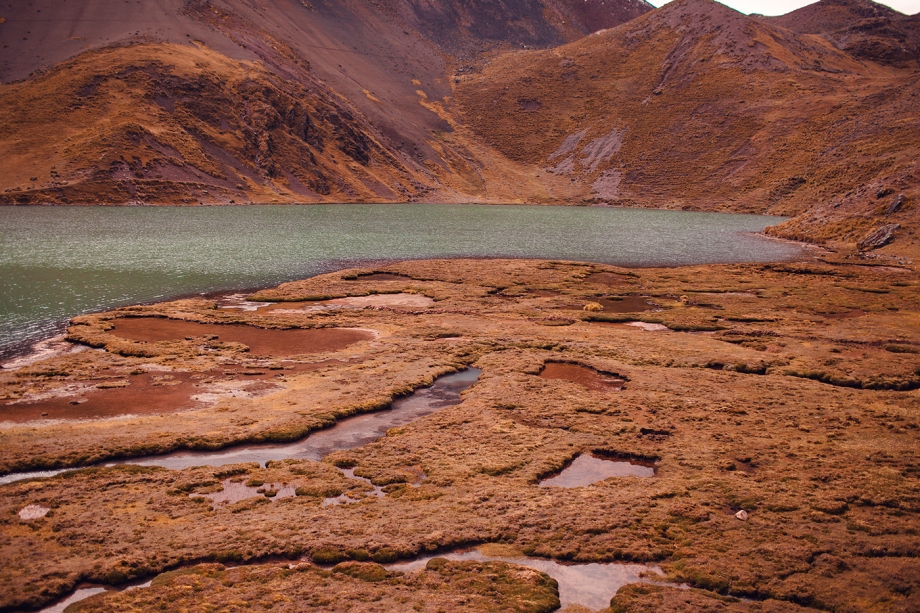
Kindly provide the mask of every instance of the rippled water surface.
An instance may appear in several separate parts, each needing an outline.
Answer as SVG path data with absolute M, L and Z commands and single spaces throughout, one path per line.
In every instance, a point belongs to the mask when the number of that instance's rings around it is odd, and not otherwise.
M 518 257 L 591 261 L 629 266 L 674 265 L 723 262 L 772 261 L 797 256 L 799 247 L 751 235 L 783 219 L 774 217 L 588 207 L 564 207 L 408 204 L 399 205 L 242 206 L 226 207 L 0 207 L 0 359 L 21 351 L 25 344 L 61 331 L 66 320 L 78 314 L 195 293 L 268 286 L 374 260 L 438 257 Z

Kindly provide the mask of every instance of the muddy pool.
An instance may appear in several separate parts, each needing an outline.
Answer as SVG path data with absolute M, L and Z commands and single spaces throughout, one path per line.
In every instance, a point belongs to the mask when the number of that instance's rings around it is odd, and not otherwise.
M 626 380 L 613 373 L 605 373 L 583 365 L 564 362 L 547 362 L 539 374 L 540 378 L 555 380 L 563 380 L 579 384 L 594 391 L 617 391 L 623 389 Z
M 649 463 L 642 463 L 635 461 L 612 460 L 598 457 L 588 454 L 581 454 L 572 463 L 557 475 L 543 480 L 539 483 L 539 487 L 558 487 L 567 488 L 584 487 L 614 477 L 640 477 L 645 478 L 655 476 L 655 468 Z

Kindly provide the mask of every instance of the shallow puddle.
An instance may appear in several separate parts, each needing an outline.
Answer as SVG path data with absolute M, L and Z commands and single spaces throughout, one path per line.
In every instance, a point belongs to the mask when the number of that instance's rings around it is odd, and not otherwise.
M 562 307 L 565 310 L 584 310 L 585 305 L 592 303 L 600 304 L 603 308 L 601 312 L 608 313 L 632 313 L 659 310 L 659 306 L 650 302 L 650 297 L 646 296 L 624 296 L 620 297 L 596 298 L 585 298 L 581 303 L 569 305 Z
M 545 479 L 539 483 L 539 487 L 558 487 L 567 488 L 584 487 L 604 480 L 611 477 L 655 477 L 655 469 L 651 465 L 622 461 L 610 460 L 596 457 L 589 454 L 581 454 L 569 466 L 556 476 Z
M 331 328 L 303 329 L 268 329 L 236 324 L 230 325 L 210 324 L 152 317 L 137 318 L 120 318 L 116 320 L 110 334 L 131 340 L 149 342 L 170 341 L 213 336 L 212 342 L 239 342 L 249 347 L 251 353 L 256 355 L 289 356 L 340 350 L 358 342 L 375 338 L 375 334 L 368 330 Z
M 189 497 L 207 498 L 216 504 L 231 504 L 254 497 L 263 496 L 271 500 L 296 497 L 295 488 L 289 485 L 273 483 L 260 484 L 259 486 L 249 485 L 243 481 L 235 481 L 231 479 L 222 480 L 223 490 L 204 494 L 192 493 Z
M 233 309 L 248 312 L 253 312 L 274 304 L 270 302 L 254 302 L 247 299 L 248 294 L 240 293 L 231 294 L 216 296 L 214 299 L 219 309 Z
M 662 324 L 646 322 L 636 321 L 634 322 L 627 322 L 622 325 L 630 327 L 638 328 L 645 331 L 669 331 L 670 329 L 666 326 Z
M 481 370 L 473 367 L 463 371 L 440 377 L 429 387 L 418 389 L 411 396 L 395 401 L 390 409 L 356 416 L 341 420 L 332 428 L 316 431 L 306 438 L 291 444 L 279 445 L 239 446 L 215 452 L 195 452 L 189 451 L 133 459 L 116 463 L 155 466 L 177 470 L 195 466 L 217 466 L 245 462 L 256 462 L 262 465 L 271 460 L 296 459 L 319 460 L 335 451 L 355 448 L 373 442 L 385 435 L 388 429 L 410 423 L 444 408 L 461 403 L 460 394 L 478 380 Z M 53 476 L 73 469 L 14 473 L 0 477 L 0 485 L 24 479 Z
M 577 383 L 595 391 L 617 391 L 623 388 L 625 380 L 612 373 L 605 373 L 583 365 L 560 362 L 547 362 L 541 371 L 539 377 L 547 379 L 559 379 Z
M 631 330 L 639 329 L 644 331 L 657 332 L 663 332 L 670 331 L 670 328 L 662 324 L 638 321 L 618 322 L 593 321 L 592 324 L 623 329 L 626 330 L 633 329 Z
M 354 473 L 354 468 L 344 469 L 340 468 L 340 470 L 346 478 L 363 482 L 371 486 L 374 489 L 366 493 L 367 496 L 382 498 L 385 494 L 382 487 L 374 485 L 371 480 L 363 477 L 356 476 Z M 354 498 L 343 492 L 340 496 L 325 498 L 320 506 L 333 506 L 343 504 L 350 504 L 360 502 L 362 498 Z
M 29 521 L 42 518 L 50 512 L 49 508 L 34 504 L 30 504 L 20 510 L 18 513 L 19 518 L 24 521 Z
M 268 367 L 228 365 L 218 370 L 195 373 L 178 371 L 156 372 L 144 372 L 132 375 L 112 372 L 107 378 L 92 385 L 63 390 L 51 397 L 0 401 L 0 422 L 24 422 L 43 419 L 54 420 L 71 420 L 109 418 L 124 415 L 143 415 L 174 412 L 202 407 L 219 397 L 258 397 L 278 390 L 285 376 L 314 371 L 333 364 L 346 363 L 339 360 L 326 360 L 314 363 L 280 362 Z
M 407 562 L 393 564 L 385 566 L 390 570 L 408 572 L 424 568 L 430 559 L 437 558 L 444 558 L 457 561 L 469 560 L 476 561 L 500 561 L 532 568 L 545 573 L 558 582 L 560 599 L 562 608 L 573 605 L 581 605 L 591 610 L 608 609 L 610 601 L 620 588 L 628 584 L 638 582 L 657 583 L 641 576 L 645 573 L 661 574 L 660 568 L 638 564 L 594 563 L 582 564 L 561 564 L 552 560 L 523 557 L 498 557 L 485 555 L 479 549 L 467 552 L 450 553 L 425 557 Z

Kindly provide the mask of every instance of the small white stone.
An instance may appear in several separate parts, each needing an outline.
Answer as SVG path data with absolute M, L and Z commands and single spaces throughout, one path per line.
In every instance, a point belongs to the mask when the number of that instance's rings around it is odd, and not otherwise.
M 25 521 L 37 519 L 44 517 L 50 510 L 50 509 L 39 505 L 31 504 L 20 510 L 18 514 L 20 518 Z
M 742 510 L 738 511 L 735 515 L 736 518 L 742 521 L 746 521 L 747 520 L 749 516 L 748 512 L 742 509 Z

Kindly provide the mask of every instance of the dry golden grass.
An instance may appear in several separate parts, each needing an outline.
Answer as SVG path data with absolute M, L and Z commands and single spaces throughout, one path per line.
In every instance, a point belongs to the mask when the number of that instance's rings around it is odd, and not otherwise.
M 133 467 L 102 468 L 0 486 L 0 556 L 0 603 L 7 607 L 44 604 L 85 579 L 115 584 L 203 561 L 264 562 L 281 557 L 331 563 L 349 559 L 387 561 L 481 543 L 506 551 L 584 562 L 629 560 L 656 562 L 673 581 L 690 583 L 696 590 L 628 588 L 614 602 L 614 610 L 778 610 L 909 611 L 916 607 L 918 480 L 917 448 L 920 327 L 917 272 L 821 262 L 627 270 L 597 265 L 527 261 L 411 261 L 386 267 L 405 280 L 374 280 L 346 270 L 259 293 L 261 299 L 414 290 L 438 301 L 425 308 L 382 307 L 297 314 L 216 310 L 208 300 L 180 301 L 82 317 L 70 329 L 71 337 L 109 349 L 56 358 L 0 377 L 4 397 L 30 397 L 140 368 L 211 371 L 219 364 L 265 365 L 234 344 L 211 350 L 199 339 L 146 344 L 153 357 L 132 357 L 137 344 L 107 332 L 113 316 L 164 315 L 208 322 L 244 322 L 264 326 L 325 326 L 374 328 L 380 337 L 318 358 L 363 359 L 285 377 L 278 391 L 261 398 L 228 398 L 201 409 L 173 414 L 63 423 L 7 424 L 0 433 L 6 469 L 62 465 L 177 448 L 200 448 L 294 437 L 353 413 L 382 407 L 394 396 L 468 363 L 484 370 L 479 382 L 465 393 L 463 403 L 391 431 L 375 444 L 335 453 L 322 462 L 288 461 L 231 469 L 252 482 L 287 484 L 298 489 L 298 497 L 272 500 L 261 495 L 232 505 L 212 505 L 188 494 L 212 492 L 229 467 L 170 470 Z M 548 312 L 581 299 L 641 292 L 665 307 L 653 315 L 673 329 L 719 328 L 712 332 L 654 332 L 588 320 L 593 314 L 573 312 L 569 325 L 539 325 Z M 583 453 L 656 460 L 655 478 L 615 478 L 580 489 L 540 488 L 536 482 Z M 546 362 L 575 362 L 627 379 L 622 391 L 593 391 L 574 382 L 538 377 Z M 367 497 L 365 484 L 344 478 L 332 465 L 349 466 L 384 489 L 384 498 Z M 52 509 L 44 518 L 23 522 L 15 514 L 29 503 Z M 361 503 L 321 507 L 321 497 L 347 491 Z M 359 587 L 392 599 L 402 587 Z M 220 592 L 230 599 L 246 593 L 243 584 Z M 111 598 L 113 603 L 148 597 L 139 593 Z M 734 518 L 740 508 L 750 513 L 747 522 Z M 149 597 L 171 597 L 165 586 Z

